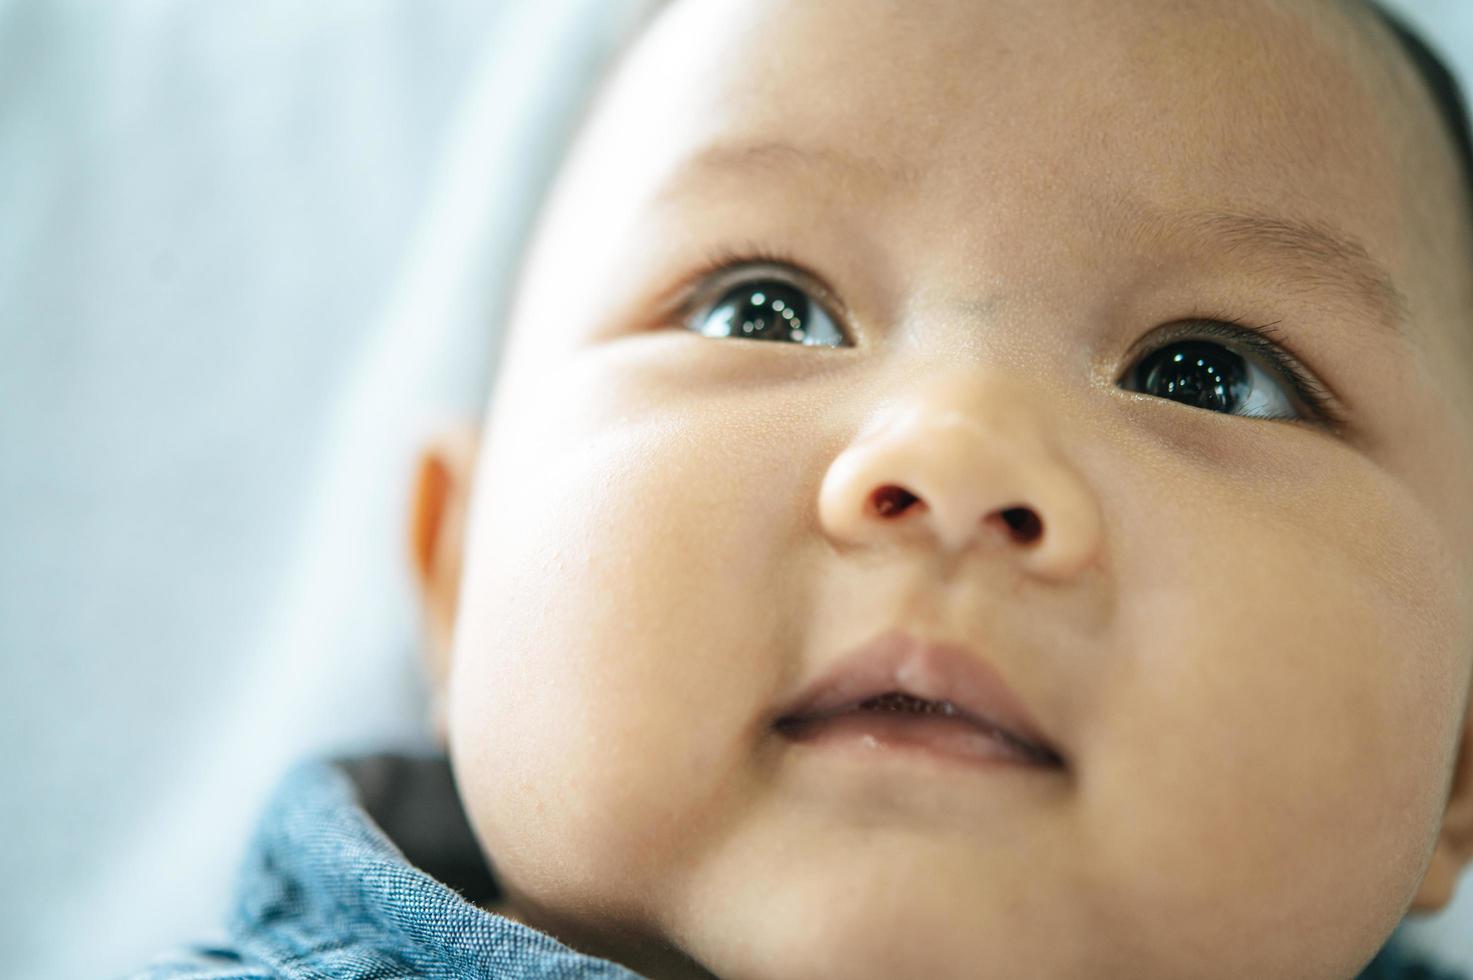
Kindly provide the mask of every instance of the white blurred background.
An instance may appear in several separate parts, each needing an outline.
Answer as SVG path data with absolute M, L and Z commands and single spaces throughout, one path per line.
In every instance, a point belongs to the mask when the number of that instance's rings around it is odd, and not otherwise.
M 236 862 L 266 794 L 288 763 L 311 751 L 351 751 L 424 738 L 416 613 L 404 567 L 404 513 L 413 449 L 442 417 L 479 413 L 495 350 L 495 324 L 523 234 L 583 97 L 632 21 L 630 0 L 0 0 L 0 752 L 0 975 L 87 978 L 122 974 L 176 943 L 217 935 Z M 1473 70 L 1473 0 L 1400 0 L 1425 37 Z M 1454 909 L 1411 930 L 1415 942 L 1473 974 L 1473 889 L 1466 881 Z

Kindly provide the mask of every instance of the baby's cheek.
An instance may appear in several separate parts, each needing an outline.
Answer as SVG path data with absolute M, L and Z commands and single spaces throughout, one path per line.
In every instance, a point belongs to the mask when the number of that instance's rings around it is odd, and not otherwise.
M 539 421 L 525 429 L 506 425 L 488 436 L 473 525 L 453 679 L 452 712 L 460 776 L 484 842 L 504 876 L 535 885 L 549 905 L 585 906 L 590 902 L 637 919 L 652 900 L 754 793 L 753 746 L 761 739 L 756 727 L 802 644 L 791 632 L 810 578 L 794 559 L 792 525 L 813 489 L 799 485 L 791 445 L 751 440 L 737 431 L 762 411 L 735 414 L 714 399 L 701 411 L 638 412 L 625 418 L 548 403 L 513 409 Z
M 1120 626 L 1133 651 L 1105 698 L 1113 706 L 1098 746 L 1081 764 L 1081 800 L 1102 890 L 1113 882 L 1121 901 L 1105 914 L 1140 916 L 1125 928 L 1166 933 L 1192 922 L 1204 950 L 1288 920 L 1312 934 L 1385 938 L 1410 899 L 1435 830 L 1456 705 L 1460 598 L 1430 517 L 1377 471 L 1350 466 L 1299 484 L 1300 491 L 1244 495 L 1243 488 L 1196 486 L 1189 513 L 1157 500 L 1156 522 L 1170 527 L 1170 549 L 1132 537 L 1121 542 L 1120 567 L 1132 569 Z

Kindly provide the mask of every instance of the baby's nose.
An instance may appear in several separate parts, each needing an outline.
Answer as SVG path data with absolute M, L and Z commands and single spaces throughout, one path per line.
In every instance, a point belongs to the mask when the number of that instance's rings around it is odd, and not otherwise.
M 1046 419 L 995 378 L 972 373 L 939 381 L 888 407 L 832 462 L 820 489 L 819 518 L 829 536 L 847 545 L 921 544 L 953 551 L 992 545 L 1010 550 L 1031 573 L 1055 580 L 1074 576 L 1097 557 L 1102 537 L 1102 518 L 1095 494 L 1051 442 Z

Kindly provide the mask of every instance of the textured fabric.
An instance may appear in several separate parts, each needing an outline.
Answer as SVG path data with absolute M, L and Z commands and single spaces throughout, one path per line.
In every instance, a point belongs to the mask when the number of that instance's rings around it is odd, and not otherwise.
M 304 978 L 373 978 L 406 977 L 529 980 L 564 978 L 627 980 L 640 976 L 612 962 L 578 953 L 549 935 L 471 904 L 499 897 L 499 891 L 478 850 L 455 798 L 445 760 L 379 755 L 350 762 L 313 762 L 298 766 L 288 775 L 269 807 L 242 867 L 228 943 L 198 946 L 156 961 L 136 976 L 176 980 L 279 977 Z
M 640 975 L 607 960 L 579 954 L 549 935 L 477 907 L 502 896 L 459 806 L 448 764 L 441 756 L 378 755 L 359 759 L 301 764 L 287 776 L 268 809 L 242 866 L 229 940 L 198 945 L 159 959 L 135 976 L 163 980 L 260 980 L 264 978 L 376 978 L 409 977 L 517 980 L 576 978 L 637 980 Z M 1395 937 L 1356 980 L 1467 980 L 1421 962 Z

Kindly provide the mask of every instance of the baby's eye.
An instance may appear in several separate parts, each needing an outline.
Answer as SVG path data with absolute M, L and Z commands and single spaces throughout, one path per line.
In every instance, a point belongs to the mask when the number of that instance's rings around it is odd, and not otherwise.
M 1193 407 L 1250 418 L 1309 422 L 1336 430 L 1347 424 L 1338 399 L 1302 367 L 1296 357 L 1274 340 L 1274 324 L 1250 327 L 1230 318 L 1193 320 L 1176 324 L 1167 339 L 1141 358 L 1119 381 L 1129 390 L 1165 398 Z M 727 259 L 714 267 L 729 269 L 745 267 L 740 280 L 717 284 L 707 295 L 716 295 L 714 302 L 697 302 L 687 306 L 686 327 L 705 336 L 771 340 L 814 346 L 849 347 L 848 339 L 824 304 L 812 296 L 812 290 L 794 282 L 786 262 L 765 269 Z
M 845 337 L 827 311 L 800 286 L 779 277 L 750 277 L 720 293 L 714 303 L 703 305 L 691 319 L 690 328 L 706 336 L 775 340 L 808 345 L 845 346 Z
M 1254 418 L 1292 420 L 1326 420 L 1333 416 L 1321 387 L 1300 371 L 1291 357 L 1257 331 L 1214 321 L 1201 321 L 1190 331 L 1198 336 L 1166 342 L 1141 358 L 1123 377 L 1127 389 L 1226 414 Z M 1268 371 L 1254 359 L 1208 337 L 1222 337 L 1249 349 L 1272 366 Z

